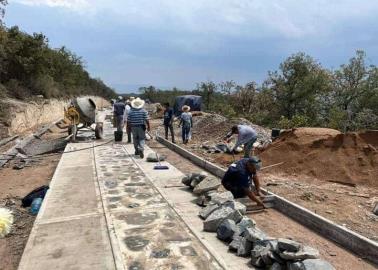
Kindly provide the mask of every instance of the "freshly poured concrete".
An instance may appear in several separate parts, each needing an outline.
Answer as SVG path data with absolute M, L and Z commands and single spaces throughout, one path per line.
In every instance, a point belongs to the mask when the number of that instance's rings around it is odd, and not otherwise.
M 171 190 L 168 197 L 166 192 L 161 192 L 160 187 L 170 183 L 177 184 L 183 173 L 170 166 L 170 171 L 159 171 L 156 175 L 152 169 L 153 164 L 130 155 L 133 146 L 111 143 L 103 144 L 114 136 L 110 123 L 106 121 L 104 141 L 69 144 L 56 170 L 47 195 L 36 220 L 19 266 L 20 270 L 75 269 L 220 269 L 244 269 L 248 260 L 235 257 L 233 254 L 226 254 L 227 247 L 217 240 L 214 234 L 199 234 L 202 224 L 201 220 L 197 217 L 197 206 L 189 201 L 194 199 L 193 195 L 185 190 Z M 227 257 L 221 258 L 228 255 L 232 264 L 226 264 Z M 241 264 L 233 264 L 240 259 Z M 155 180 L 156 185 L 150 181 Z
M 99 194 L 96 186 L 92 150 L 85 150 L 80 152 L 64 154 L 58 166 L 51 182 L 49 190 L 34 225 L 19 266 L 19 270 L 30 269 L 36 269 L 40 270 L 55 269 L 116 269 L 115 266 L 106 224 Z M 93 143 L 74 144 L 75 149 L 87 147 Z M 73 145 L 66 146 L 66 151 L 73 151 Z

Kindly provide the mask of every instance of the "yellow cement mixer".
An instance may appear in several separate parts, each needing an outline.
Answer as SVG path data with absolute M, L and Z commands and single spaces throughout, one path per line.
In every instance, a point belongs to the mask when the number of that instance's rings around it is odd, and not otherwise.
M 70 104 L 64 111 L 65 122 L 68 123 L 68 133 L 71 137 L 71 141 L 75 141 L 78 130 L 85 128 L 89 129 L 94 131 L 96 139 L 103 139 L 103 122 L 96 122 L 96 115 L 97 111 L 95 102 L 91 98 L 85 97 L 79 97 L 71 100 Z M 95 126 L 93 129 L 93 124 Z

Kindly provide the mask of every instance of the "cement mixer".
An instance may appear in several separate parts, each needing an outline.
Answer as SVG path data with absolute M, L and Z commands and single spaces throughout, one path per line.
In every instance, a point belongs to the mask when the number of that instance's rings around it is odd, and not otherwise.
M 95 134 L 96 139 L 102 139 L 103 135 L 103 122 L 96 122 L 96 105 L 94 101 L 90 98 L 86 97 L 79 97 L 71 100 L 69 107 L 66 109 L 64 113 L 65 117 L 65 121 L 69 124 L 68 129 L 68 133 L 71 137 L 71 141 L 75 141 L 78 130 L 85 128 L 93 130 Z M 91 126 L 95 124 L 94 128 Z

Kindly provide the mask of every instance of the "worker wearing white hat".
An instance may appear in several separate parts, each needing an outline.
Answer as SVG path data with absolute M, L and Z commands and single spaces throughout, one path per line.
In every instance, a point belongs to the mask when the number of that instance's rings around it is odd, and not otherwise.
M 125 108 L 124 115 L 123 117 L 125 126 L 127 127 L 127 118 L 129 113 L 131 109 L 131 101 L 135 99 L 134 97 L 129 97 L 131 98 L 127 99 Z M 127 143 L 131 143 L 131 130 L 126 128 L 127 134 Z
M 140 155 L 141 158 L 144 158 L 144 153 L 145 137 L 146 139 L 145 133 L 146 129 L 150 132 L 150 128 L 149 117 L 147 111 L 143 107 L 145 103 L 143 99 L 137 98 L 131 101 L 131 109 L 128 114 L 127 121 L 127 128 L 132 131 L 133 140 L 135 151 L 135 155 Z

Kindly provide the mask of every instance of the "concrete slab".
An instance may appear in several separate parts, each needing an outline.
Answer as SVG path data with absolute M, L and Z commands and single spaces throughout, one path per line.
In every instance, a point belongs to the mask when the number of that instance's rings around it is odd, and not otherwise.
M 101 203 L 101 199 L 94 175 L 93 157 L 89 149 L 82 152 L 65 153 L 60 161 L 50 184 L 50 188 L 45 198 L 30 235 L 18 268 L 23 270 L 78 269 L 116 269 L 113 252 L 108 233 L 105 216 Z M 87 144 L 68 145 L 66 151 L 93 146 L 92 142 Z M 75 163 L 80 165 L 75 167 Z
M 100 270 L 105 269 L 115 269 L 111 249 L 106 231 L 101 229 L 106 227 L 104 218 L 100 215 L 95 216 L 80 218 L 57 222 L 42 224 L 35 226 L 30 237 L 18 269 L 23 270 L 36 269 L 41 270 L 48 269 L 65 270 L 70 269 L 91 270 L 96 269 Z

